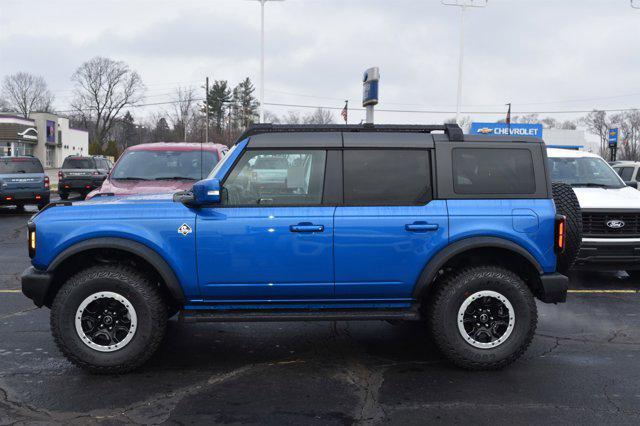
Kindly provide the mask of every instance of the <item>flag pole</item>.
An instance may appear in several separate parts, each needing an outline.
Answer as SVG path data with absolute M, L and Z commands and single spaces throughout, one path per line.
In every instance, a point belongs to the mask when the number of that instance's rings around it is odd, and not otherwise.
M 511 135 L 511 103 L 508 103 L 504 105 L 506 105 L 508 106 L 508 110 L 506 118 L 506 122 L 508 126 L 508 135 Z

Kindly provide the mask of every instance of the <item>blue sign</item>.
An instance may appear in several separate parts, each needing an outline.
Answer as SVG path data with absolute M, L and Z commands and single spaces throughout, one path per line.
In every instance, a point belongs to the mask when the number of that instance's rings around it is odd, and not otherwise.
M 378 81 L 367 81 L 369 82 L 364 82 L 363 87 L 363 106 L 374 105 L 378 104 Z
M 529 136 L 542 138 L 543 127 L 542 124 L 533 124 L 511 123 L 510 125 L 506 123 L 479 123 L 475 122 L 471 124 L 470 134 L 504 135 Z
M 616 148 L 618 143 L 619 132 L 619 128 L 611 128 L 608 133 L 608 137 L 609 147 L 612 148 Z

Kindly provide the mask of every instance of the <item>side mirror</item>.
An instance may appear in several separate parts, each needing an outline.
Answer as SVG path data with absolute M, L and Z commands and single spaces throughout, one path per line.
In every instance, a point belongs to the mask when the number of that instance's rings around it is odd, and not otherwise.
M 638 182 L 634 181 L 625 181 L 625 184 L 630 187 L 637 189 L 638 189 Z
M 194 184 L 192 190 L 195 204 L 199 205 L 218 204 L 221 200 L 221 186 L 219 178 L 212 178 L 210 179 L 203 180 Z

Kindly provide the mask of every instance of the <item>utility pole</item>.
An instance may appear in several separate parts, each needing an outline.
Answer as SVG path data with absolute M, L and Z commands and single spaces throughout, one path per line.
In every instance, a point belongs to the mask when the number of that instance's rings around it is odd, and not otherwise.
M 208 143 L 209 141 L 209 101 L 208 103 L 209 95 L 209 77 L 206 77 L 205 88 L 205 110 L 206 116 L 205 137 L 205 142 Z
M 487 6 L 488 0 L 441 0 L 441 4 L 447 6 L 454 6 L 459 7 L 461 12 L 460 17 L 460 39 L 459 56 L 458 79 L 457 93 L 456 112 L 456 123 L 460 124 L 459 118 L 461 110 L 463 81 L 463 69 L 464 47 L 464 15 L 467 7 L 479 8 Z
M 265 87 L 264 74 L 265 62 L 264 58 L 265 54 L 265 39 L 264 34 L 265 12 L 265 3 L 268 1 L 285 1 L 283 0 L 248 0 L 251 1 L 256 1 L 260 2 L 261 8 L 261 36 L 260 49 L 261 53 L 260 62 L 260 123 L 264 122 L 264 97 Z

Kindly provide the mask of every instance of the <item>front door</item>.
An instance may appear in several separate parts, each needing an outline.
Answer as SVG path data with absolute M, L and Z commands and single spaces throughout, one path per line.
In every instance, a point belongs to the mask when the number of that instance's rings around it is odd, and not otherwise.
M 327 152 L 321 149 L 280 150 L 276 149 L 250 149 L 245 151 L 224 181 L 223 204 L 218 207 L 200 209 L 197 220 L 197 243 L 199 283 L 203 299 L 210 302 L 220 301 L 228 303 L 235 300 L 242 302 L 288 301 L 331 298 L 334 292 L 333 249 L 333 219 L 335 208 L 322 205 L 325 167 Z
M 436 253 L 447 245 L 448 239 L 447 201 L 432 199 L 430 156 L 428 149 L 364 149 L 354 150 L 344 149 L 344 206 L 336 209 L 335 220 L 336 298 L 376 301 L 410 301 L 415 284 L 424 267 Z

